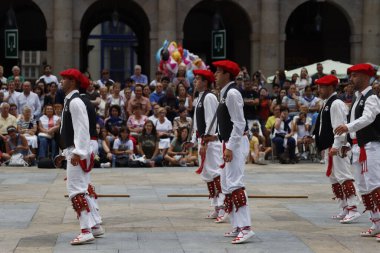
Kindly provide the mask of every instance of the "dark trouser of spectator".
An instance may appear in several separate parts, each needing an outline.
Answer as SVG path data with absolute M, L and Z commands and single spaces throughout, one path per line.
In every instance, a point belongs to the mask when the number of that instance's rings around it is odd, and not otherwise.
M 284 158 L 285 147 L 284 149 L 284 138 L 279 136 L 277 136 L 272 139 L 272 140 L 276 147 L 276 151 L 277 155 L 279 157 L 280 163 L 282 160 L 286 160 Z M 287 140 L 287 146 L 289 154 L 288 153 L 290 161 L 296 161 L 295 150 L 296 146 L 296 142 L 294 138 L 293 137 L 289 137 Z
M 3 153 L 7 152 L 6 151 L 5 143 L 7 142 L 3 142 L 5 141 L 1 138 L 0 139 L 0 151 Z
M 50 155 L 49 157 L 53 159 L 57 154 L 57 148 L 56 143 L 54 138 L 48 138 L 40 136 L 38 136 L 39 146 L 39 159 L 43 158 L 48 157 L 48 152 L 50 148 L 51 157 Z

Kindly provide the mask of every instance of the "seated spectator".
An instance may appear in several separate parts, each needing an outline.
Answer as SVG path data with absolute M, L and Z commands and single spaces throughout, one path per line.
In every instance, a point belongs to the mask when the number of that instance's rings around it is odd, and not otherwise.
M 138 103 L 142 105 L 142 114 L 146 115 L 147 117 L 150 113 L 151 109 L 151 105 L 149 99 L 143 96 L 143 87 L 141 84 L 137 84 L 134 91 L 135 93 L 135 97 L 131 98 L 128 103 L 128 107 L 127 111 L 130 116 L 132 113 L 132 106 Z
M 157 132 L 158 137 L 160 138 L 159 147 L 160 151 L 163 155 L 163 157 L 166 153 L 170 145 L 170 139 L 173 135 L 173 129 L 172 124 L 166 117 L 166 112 L 165 108 L 161 108 L 160 107 L 158 116 L 159 114 L 158 120 L 157 120 L 155 125 Z
M 17 121 L 17 130 L 19 133 L 24 135 L 24 136 L 27 140 L 28 144 L 31 148 L 33 154 L 36 154 L 36 151 L 38 147 L 38 142 L 36 134 L 37 130 L 37 124 L 35 120 L 33 119 L 32 115 L 31 108 L 27 106 L 24 106 L 23 111 L 23 112 L 20 117 Z
M 159 115 L 159 109 L 161 108 L 158 104 L 154 104 L 153 107 L 153 113 L 148 119 L 152 121 L 154 125 L 156 125 Z
M 270 115 L 270 109 L 271 101 L 268 95 L 268 92 L 266 88 L 261 88 L 259 92 L 260 97 L 259 98 L 258 112 L 260 123 L 263 127 L 264 126 L 267 120 Z M 263 130 L 265 130 L 264 128 Z
M 305 106 L 307 107 L 307 113 L 308 113 L 307 117 L 312 117 L 313 114 L 319 111 L 320 107 L 319 104 L 320 100 L 319 98 L 314 96 L 311 86 L 306 86 L 305 89 L 303 96 L 300 99 L 300 107 Z
M 0 106 L 1 111 L 0 116 L 0 148 L 1 152 L 5 152 L 5 144 L 8 139 L 8 136 L 7 127 L 12 126 L 16 126 L 17 124 L 17 120 L 14 116 L 9 113 L 10 107 L 10 106 L 7 102 L 3 102 Z
M 302 159 L 307 160 L 308 158 L 309 145 L 312 143 L 312 138 L 310 138 L 311 120 L 312 119 L 308 118 L 305 112 L 300 112 L 300 114 L 293 119 L 292 124 L 293 132 L 297 134 L 297 143 L 298 149 Z
M 281 89 L 278 96 L 274 99 L 272 100 L 271 107 L 271 112 L 274 113 L 274 107 L 278 105 L 281 106 L 282 104 L 283 99 L 286 95 L 286 91 L 285 89 Z
M 186 66 L 182 63 L 181 63 L 178 68 L 177 74 L 176 77 L 174 77 L 172 82 L 176 88 L 180 83 L 184 85 L 186 91 L 190 89 L 191 87 L 191 85 L 187 77 L 186 76 Z M 178 96 L 178 93 L 177 94 Z
M 143 127 L 145 123 L 148 118 L 147 116 L 142 114 L 142 108 L 141 104 L 134 104 L 132 110 L 133 110 L 133 114 L 129 117 L 127 122 L 127 126 L 129 130 L 131 135 L 137 139 L 138 137 L 141 133 L 143 129 Z
M 45 93 L 44 92 L 45 89 L 44 88 L 40 86 L 36 86 L 35 88 L 34 86 L 33 92 L 38 96 L 41 108 L 45 107 L 44 106 Z M 42 82 L 37 83 L 39 84 Z M 44 83 L 41 84 L 45 85 Z M 21 111 L 20 114 L 22 113 Z
M 295 84 L 298 91 L 302 96 L 304 91 L 304 90 L 306 86 L 310 86 L 312 84 L 312 80 L 310 76 L 309 78 L 308 72 L 306 68 L 302 68 L 300 73 L 300 77 L 298 78 L 297 79 Z
M 177 137 L 175 137 L 171 143 L 167 153 L 164 157 L 165 161 L 166 161 L 170 164 L 168 165 L 176 166 L 174 165 L 186 166 L 190 162 L 193 166 L 196 161 L 197 161 L 197 157 L 192 155 L 192 150 L 190 149 L 185 150 L 182 145 L 187 141 L 189 133 L 189 129 L 185 127 L 183 127 L 178 129 L 177 133 Z
M 269 116 L 265 125 L 265 127 L 269 133 L 273 131 L 272 130 L 274 126 L 276 119 L 280 117 L 280 111 L 281 107 L 280 105 L 276 105 L 273 110 L 273 115 Z
M 374 94 L 377 94 L 375 95 L 380 96 L 380 82 L 377 80 L 375 80 L 372 85 L 372 87 Z
M 132 140 L 129 139 L 129 129 L 124 126 L 123 125 L 120 129 L 118 138 L 116 138 L 113 144 L 113 149 L 112 167 L 127 167 L 130 159 L 133 154 L 133 150 L 134 148 Z
M 19 118 L 18 109 L 16 104 L 10 104 L 9 113 L 15 117 L 17 119 Z
M 188 113 L 187 109 L 184 107 L 180 107 L 179 110 L 179 116 L 174 118 L 173 125 L 173 131 L 176 132 L 179 128 L 183 127 L 187 127 L 189 129 L 193 128 L 192 127 L 192 119 L 191 117 L 187 117 Z
M 113 105 L 118 105 L 120 108 L 120 118 L 122 118 L 124 120 L 128 119 L 126 118 L 125 105 L 124 97 L 120 95 L 120 84 L 119 82 L 115 82 L 113 86 L 112 93 L 113 94 L 109 95 L 107 100 L 106 107 L 106 111 Z
M 289 117 L 289 112 L 287 108 L 281 108 L 280 118 L 277 118 L 275 123 L 274 130 L 274 138 L 271 140 L 274 144 L 276 149 L 277 155 L 281 163 L 296 163 L 296 158 L 295 153 L 296 141 L 292 136 L 295 134 L 291 130 L 289 124 L 291 120 Z M 285 154 L 284 144 L 287 146 L 288 154 Z
M 108 98 L 108 92 L 107 87 L 101 87 L 99 90 L 100 98 L 100 102 L 97 108 L 97 115 L 103 119 L 107 118 L 108 116 L 108 111 L 106 110 L 106 106 Z
M 153 106 L 158 103 L 159 99 L 163 96 L 164 96 L 163 87 L 162 83 L 158 82 L 155 87 L 155 91 L 154 92 L 150 94 L 150 99 L 149 97 L 151 105 Z
M 288 91 L 288 95 L 283 98 L 282 105 L 288 108 L 289 112 L 289 116 L 292 118 L 296 115 L 298 115 L 299 111 L 300 104 L 299 103 L 299 98 L 297 94 L 297 90 L 296 85 L 292 84 L 291 84 L 289 89 Z
M 54 82 L 48 84 L 49 93 L 45 95 L 43 103 L 43 105 L 54 104 L 57 102 L 56 99 L 57 101 L 56 97 L 58 89 L 58 84 Z
M 139 155 L 147 157 L 145 158 L 151 161 L 150 162 L 149 164 L 153 167 L 154 166 L 161 166 L 162 164 L 163 156 L 160 154 L 159 149 L 159 140 L 160 140 L 157 135 L 156 129 L 152 121 L 148 120 L 147 120 L 144 125 L 141 136 L 139 136 L 138 143 L 138 145 Z
M 251 131 L 253 135 L 250 141 L 250 154 L 249 159 L 252 163 L 261 164 L 261 165 L 266 164 L 265 160 L 271 151 L 272 150 L 271 148 L 266 146 L 266 141 L 264 136 L 260 135 L 260 127 L 258 123 L 254 123 L 252 127 Z
M 179 102 L 179 106 L 181 107 L 182 106 L 186 108 L 188 112 L 191 112 L 193 109 L 193 105 L 192 98 L 187 92 L 184 84 L 183 83 L 179 83 L 176 90 L 177 98 Z
M 103 127 L 102 129 L 97 123 L 97 129 L 99 128 L 98 140 L 98 144 L 99 150 L 98 149 L 99 159 L 99 166 L 102 168 L 107 168 L 111 167 L 112 157 L 113 157 L 111 147 L 110 149 L 110 144 L 107 138 L 108 134 L 108 131 Z
M 167 113 L 166 114 L 168 119 L 172 122 L 177 115 L 179 107 L 179 103 L 178 99 L 175 95 L 174 93 L 174 89 L 172 87 L 168 87 L 164 96 L 160 99 L 158 103 L 160 106 L 165 108 Z
M 38 125 L 39 135 L 38 133 L 39 151 L 39 159 L 43 158 L 48 157 L 53 159 L 57 154 L 57 144 L 55 138 L 55 133 L 59 131 L 61 119 L 58 116 L 54 114 L 54 110 L 52 105 L 47 105 L 44 107 L 43 114 L 39 120 Z M 50 149 L 50 157 L 48 154 Z
M 149 99 L 150 97 L 151 91 L 149 86 L 144 86 L 143 91 L 143 95 L 144 97 Z
M 155 79 L 154 80 L 150 82 L 149 86 L 153 88 L 155 88 L 157 84 L 158 83 L 159 83 L 163 75 L 161 71 L 157 70 L 159 71 L 156 71 L 155 75 Z
M 121 111 L 121 110 L 120 106 L 116 105 L 112 105 L 109 109 L 109 113 L 110 117 L 105 120 L 105 127 L 107 130 L 111 138 L 110 137 L 110 141 L 114 140 L 119 134 L 119 130 L 121 127 L 126 125 L 125 121 L 120 117 Z
M 3 160 L 6 161 L 10 159 L 12 155 L 18 154 L 22 154 L 23 156 L 24 161 L 28 163 L 31 166 L 35 159 L 35 155 L 30 151 L 26 138 L 23 135 L 18 133 L 16 127 L 14 126 L 10 126 L 8 127 L 7 128 L 7 132 L 9 136 L 9 138 L 7 142 L 6 143 L 6 153 L 3 153 L 2 156 Z
M 354 88 L 352 83 L 348 83 L 344 89 L 344 92 L 341 94 L 339 96 L 340 99 L 349 106 L 351 105 L 354 95 Z
M 110 78 L 110 73 L 108 69 L 103 69 L 101 72 L 101 77 L 98 81 L 97 79 L 97 84 L 99 87 L 103 87 L 106 86 L 107 88 L 107 84 L 113 85 L 112 84 L 115 82 L 111 79 Z
M 136 82 L 134 83 L 143 84 L 144 86 L 148 84 L 148 79 L 146 75 L 142 74 L 142 69 L 140 65 L 135 65 L 134 70 L 134 74 L 130 77 Z

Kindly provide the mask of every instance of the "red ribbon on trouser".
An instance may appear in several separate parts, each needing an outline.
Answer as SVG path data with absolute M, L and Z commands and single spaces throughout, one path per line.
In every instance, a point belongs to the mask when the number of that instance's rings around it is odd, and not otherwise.
M 327 177 L 331 177 L 330 176 L 332 172 L 333 161 L 333 157 L 329 155 L 328 156 L 328 164 L 326 174 Z M 329 152 L 331 149 L 332 148 L 329 148 Z
M 201 154 L 201 163 L 199 167 L 195 172 L 195 173 L 200 174 L 201 174 L 201 173 L 203 170 L 204 165 L 206 157 L 206 152 L 203 154 Z M 205 145 L 205 143 L 202 137 L 201 144 L 201 145 Z
M 222 163 L 219 167 L 222 169 L 224 169 L 226 164 L 224 160 L 224 153 L 226 149 L 226 145 L 224 141 L 223 142 L 223 150 L 222 154 L 223 158 L 223 165 Z
M 84 172 L 90 172 L 92 169 L 94 165 L 94 157 L 95 157 L 94 153 L 91 153 L 90 159 L 90 163 L 88 167 L 87 166 L 87 159 L 80 160 L 79 163 L 80 166 Z
M 360 148 L 359 158 L 359 162 L 362 166 L 362 169 L 361 174 L 368 172 L 367 160 L 367 156 L 364 144 L 363 146 L 359 146 Z M 358 144 L 357 139 L 353 139 L 352 142 L 354 144 Z

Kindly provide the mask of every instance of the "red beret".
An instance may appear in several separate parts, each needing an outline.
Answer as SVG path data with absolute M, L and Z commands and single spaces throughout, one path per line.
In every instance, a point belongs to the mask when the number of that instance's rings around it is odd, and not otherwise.
M 67 69 L 59 73 L 63 77 L 68 77 L 74 79 L 79 82 L 80 82 L 82 88 L 86 90 L 90 83 L 87 77 L 83 75 L 80 71 L 74 68 L 70 68 L 72 69 Z
M 372 75 L 373 77 L 376 73 L 376 72 L 372 65 L 364 63 L 360 63 L 362 64 L 358 64 L 354 65 L 347 69 L 347 74 L 349 75 L 353 72 L 360 72 L 365 74 L 371 77 Z
M 214 73 L 209 70 L 193 70 L 194 75 L 199 75 L 203 77 L 210 83 L 216 82 L 215 81 Z
M 332 75 L 327 75 L 325 76 L 324 76 L 320 78 L 315 81 L 316 84 L 322 86 L 334 86 L 338 84 L 338 78 L 336 76 Z
M 223 60 L 219 61 L 216 61 L 212 63 L 215 67 L 219 67 L 228 72 L 234 77 L 235 77 L 239 74 L 240 70 L 240 69 L 237 63 L 234 62 L 229 60 Z

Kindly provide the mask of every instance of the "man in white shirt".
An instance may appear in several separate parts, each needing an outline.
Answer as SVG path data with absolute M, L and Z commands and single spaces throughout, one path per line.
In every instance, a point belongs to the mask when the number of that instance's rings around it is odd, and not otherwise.
M 246 124 L 243 111 L 244 102 L 240 92 L 235 88 L 236 84 L 234 81 L 240 70 L 239 66 L 234 62 L 227 60 L 212 62 L 216 69 L 215 75 L 216 83 L 220 90 L 220 103 L 216 112 L 218 125 L 218 130 L 220 138 L 223 142 L 223 158 L 225 163 L 220 167 L 223 167 L 221 174 L 222 189 L 225 196 L 224 206 L 227 213 L 229 213 L 233 230 L 224 234 L 226 237 L 234 237 L 231 243 L 236 244 L 242 243 L 246 241 L 255 234 L 251 229 L 251 219 L 248 204 L 248 199 L 243 180 L 244 178 L 244 169 L 246 158 L 249 152 L 249 141 L 246 135 L 244 135 Z
M 348 109 L 344 102 L 337 97 L 336 88 L 338 84 L 338 79 L 332 75 L 328 75 L 318 79 L 314 82 L 319 86 L 319 93 L 321 98 L 324 99 L 322 108 L 318 116 L 314 132 L 317 147 L 319 151 L 324 151 L 325 158 L 328 162 L 326 175 L 330 180 L 335 198 L 337 200 L 342 211 L 337 215 L 331 218 L 338 219 L 342 224 L 346 224 L 354 222 L 362 215 L 356 210 L 360 201 L 357 195 L 354 183 L 354 178 L 350 170 L 350 160 L 346 154 L 347 150 L 346 143 L 346 135 L 334 135 L 334 129 L 341 124 L 345 124 L 347 120 Z
M 5 96 L 4 101 L 9 103 L 10 104 L 17 104 L 17 98 L 21 93 L 15 90 L 16 88 L 15 84 L 13 80 L 10 80 L 8 84 L 8 95 L 4 94 Z
M 30 107 L 35 118 L 36 118 L 40 115 L 41 111 L 41 104 L 39 98 L 37 94 L 31 91 L 32 87 L 30 82 L 26 80 L 23 84 L 23 91 L 17 98 L 17 102 L 16 104 L 18 109 L 18 113 L 21 114 L 24 107 L 26 105 Z
M 355 94 L 355 100 L 352 105 L 348 118 L 349 124 L 343 124 L 336 128 L 335 133 L 338 134 L 349 133 L 353 145 L 352 150 L 353 155 L 352 160 L 352 164 L 354 168 L 354 174 L 366 211 L 370 211 L 372 226 L 366 231 L 360 234 L 364 237 L 376 237 L 376 240 L 380 242 L 380 157 L 379 153 L 380 147 L 380 100 L 378 96 L 374 94 L 371 86 L 369 86 L 370 79 L 376 72 L 370 64 L 357 64 L 347 69 L 348 73 L 356 91 Z
M 44 68 L 44 75 L 41 76 L 36 82 L 37 84 L 39 80 L 44 80 L 45 84 L 49 84 L 53 82 L 57 84 L 57 85 L 61 85 L 60 84 L 56 76 L 51 74 L 52 70 L 51 66 L 49 65 L 45 65 Z

